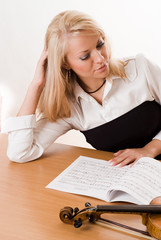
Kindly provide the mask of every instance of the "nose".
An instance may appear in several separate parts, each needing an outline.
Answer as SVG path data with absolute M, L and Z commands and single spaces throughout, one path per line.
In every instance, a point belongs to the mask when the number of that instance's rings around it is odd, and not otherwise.
M 100 63 L 104 60 L 104 56 L 102 55 L 101 51 L 100 51 L 96 49 L 94 53 L 93 54 L 94 62 L 96 63 Z

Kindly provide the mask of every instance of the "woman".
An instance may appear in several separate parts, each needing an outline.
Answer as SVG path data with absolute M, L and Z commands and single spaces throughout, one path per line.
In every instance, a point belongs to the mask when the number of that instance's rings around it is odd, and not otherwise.
M 85 136 L 88 142 L 90 143 L 97 149 L 115 152 L 110 164 L 122 166 L 129 164 L 132 166 L 139 158 L 146 156 L 154 158 L 161 154 L 161 110 L 160 106 L 161 98 L 161 70 L 146 59 L 141 54 L 135 57 L 122 60 L 112 60 L 110 46 L 103 31 L 96 22 L 86 15 L 75 11 L 67 11 L 57 15 L 50 24 L 47 30 L 45 48 L 38 63 L 33 80 L 28 89 L 27 94 L 17 117 L 8 119 L 3 129 L 9 133 L 8 156 L 12 161 L 21 162 L 25 162 L 33 160 L 40 157 L 50 144 L 51 144 L 61 135 L 72 129 L 80 130 Z M 39 119 L 35 121 L 35 112 L 39 113 Z

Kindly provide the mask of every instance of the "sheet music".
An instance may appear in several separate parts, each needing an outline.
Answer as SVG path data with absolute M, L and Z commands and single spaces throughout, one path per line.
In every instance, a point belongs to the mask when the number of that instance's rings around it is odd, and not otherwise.
M 151 158 L 144 157 L 139 160 L 133 167 L 129 169 L 128 173 L 124 175 L 124 177 L 120 180 L 118 184 L 113 184 L 112 189 L 113 190 L 119 190 L 124 191 L 140 201 L 141 202 L 145 204 L 149 204 L 152 199 L 156 197 L 161 195 L 161 163 Z M 112 195 L 112 191 L 110 191 L 111 198 L 113 197 Z
M 50 183 L 46 187 L 66 192 L 77 194 L 85 195 L 93 197 L 107 201 L 112 200 L 107 194 L 108 192 L 113 195 L 112 189 L 116 189 L 126 191 L 131 194 L 135 198 L 139 197 L 139 201 L 144 202 L 141 200 L 147 201 L 151 198 L 152 194 L 148 195 L 147 192 L 152 189 L 153 191 L 153 195 L 158 195 L 158 188 L 161 194 L 161 165 L 158 161 L 153 160 L 156 164 L 151 166 L 152 160 L 148 158 L 143 158 L 140 160 L 131 168 L 127 166 L 121 168 L 117 166 L 111 166 L 108 161 L 81 156 L 72 163 L 72 164 Z M 145 188 L 145 184 L 149 184 L 144 194 L 142 188 Z

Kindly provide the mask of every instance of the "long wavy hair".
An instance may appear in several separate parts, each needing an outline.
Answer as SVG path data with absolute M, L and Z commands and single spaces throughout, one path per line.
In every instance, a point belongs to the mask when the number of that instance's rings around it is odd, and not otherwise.
M 108 51 L 109 57 L 109 63 L 110 75 L 120 76 L 123 80 L 126 76 L 124 68 L 125 64 L 124 62 L 118 59 L 113 61 L 111 58 L 111 51 L 109 41 L 108 43 L 104 32 L 98 24 L 89 16 L 83 13 L 77 12 L 79 11 L 66 11 L 59 14 L 55 17 L 49 25 L 46 34 L 45 41 L 46 47 L 48 50 L 48 55 L 46 73 L 46 84 L 40 98 L 38 106 L 39 113 L 43 113 L 50 121 L 56 121 L 57 119 L 70 117 L 71 112 L 70 109 L 70 103 L 71 99 L 74 99 L 74 83 L 77 79 L 76 75 L 72 70 L 70 75 L 69 72 L 65 67 L 67 63 L 66 58 L 67 42 L 68 36 L 76 35 L 81 33 L 83 31 L 88 30 L 94 33 L 100 34 L 103 39 L 107 44 Z

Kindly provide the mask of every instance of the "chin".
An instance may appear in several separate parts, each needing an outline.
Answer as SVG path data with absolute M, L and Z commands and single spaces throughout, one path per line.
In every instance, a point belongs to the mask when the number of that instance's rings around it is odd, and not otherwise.
M 107 70 L 106 72 L 105 72 L 101 74 L 99 74 L 99 78 L 104 78 L 108 77 L 109 73 Z

